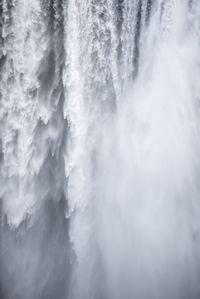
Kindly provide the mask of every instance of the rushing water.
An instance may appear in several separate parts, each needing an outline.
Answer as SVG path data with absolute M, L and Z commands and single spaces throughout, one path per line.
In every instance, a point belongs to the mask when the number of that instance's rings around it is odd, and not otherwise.
M 0 299 L 200 299 L 200 100 L 200 0 L 0 0 Z

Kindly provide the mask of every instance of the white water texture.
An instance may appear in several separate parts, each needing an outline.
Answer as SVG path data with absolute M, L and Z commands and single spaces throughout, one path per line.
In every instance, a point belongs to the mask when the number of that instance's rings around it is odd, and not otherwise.
M 200 299 L 200 4 L 199 0 L 0 0 L 0 217 L 1 221 L 0 236 L 0 299 Z

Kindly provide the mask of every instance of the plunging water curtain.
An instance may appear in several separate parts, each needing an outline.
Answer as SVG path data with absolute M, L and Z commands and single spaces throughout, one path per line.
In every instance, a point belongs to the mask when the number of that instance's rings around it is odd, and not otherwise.
M 200 299 L 200 103 L 200 0 L 0 0 L 0 299 Z

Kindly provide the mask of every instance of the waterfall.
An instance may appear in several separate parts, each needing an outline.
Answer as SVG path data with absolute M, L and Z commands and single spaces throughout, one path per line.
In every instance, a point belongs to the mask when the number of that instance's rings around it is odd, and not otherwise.
M 0 0 L 0 299 L 198 299 L 200 295 L 200 205 L 199 201 L 200 189 L 200 80 L 200 2 L 196 0 Z

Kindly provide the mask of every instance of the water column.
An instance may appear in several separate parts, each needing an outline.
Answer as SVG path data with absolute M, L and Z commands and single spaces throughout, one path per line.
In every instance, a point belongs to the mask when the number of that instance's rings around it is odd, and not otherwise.
M 1 94 L 0 113 L 1 129 L 0 127 L 1 147 L 0 192 L 2 201 L 1 210 L 1 282 L 5 298 L 37 298 L 44 296 L 55 299 L 55 292 L 59 297 L 58 288 L 63 293 L 59 296 L 66 296 L 67 278 L 69 272 L 68 263 L 70 254 L 68 252 L 68 232 L 67 221 L 64 217 L 64 211 L 67 206 L 64 190 L 65 180 L 62 150 L 66 140 L 67 122 L 63 117 L 63 107 L 64 97 L 62 75 L 64 61 L 63 24 L 63 13 L 62 4 L 55 1 L 34 1 L 1 1 L 1 40 L 2 44 L 1 53 L 1 77 L 0 90 Z

